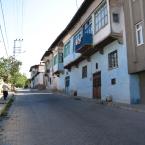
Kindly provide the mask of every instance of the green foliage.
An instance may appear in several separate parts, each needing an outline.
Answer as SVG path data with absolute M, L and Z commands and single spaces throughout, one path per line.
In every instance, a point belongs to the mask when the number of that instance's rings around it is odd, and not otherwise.
M 17 86 L 20 87 L 24 87 L 25 85 L 26 80 L 27 80 L 26 76 L 21 74 L 20 71 L 20 67 L 22 64 L 21 62 L 17 60 L 12 57 L 6 58 L 2 57 L 1 59 L 0 57 L 0 78 L 3 79 L 7 80 L 10 83 L 16 86 L 17 88 Z
M 16 76 L 15 80 L 16 80 L 15 84 L 17 88 L 18 87 L 24 88 L 26 84 L 27 78 L 26 76 L 20 73 L 18 73 L 14 76 Z
M 28 79 L 27 79 L 25 83 L 25 86 L 23 87 L 28 88 L 30 85 L 31 81 Z

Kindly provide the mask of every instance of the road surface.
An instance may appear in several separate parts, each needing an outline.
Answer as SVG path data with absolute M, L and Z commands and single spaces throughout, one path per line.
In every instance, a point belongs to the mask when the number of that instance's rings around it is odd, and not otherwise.
M 21 91 L 16 97 L 15 101 L 12 106 L 7 117 L 0 123 L 0 145 L 145 145 L 145 114 L 136 112 L 119 109 L 98 104 L 94 101 L 82 100 L 76 100 L 72 98 L 64 96 L 49 93 L 45 93 L 32 91 Z

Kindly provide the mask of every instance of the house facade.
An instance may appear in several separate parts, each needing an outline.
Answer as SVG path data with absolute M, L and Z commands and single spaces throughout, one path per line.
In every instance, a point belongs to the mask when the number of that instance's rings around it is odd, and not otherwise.
M 31 66 L 30 71 L 31 75 L 30 82 L 30 88 L 35 89 L 44 89 L 45 88 L 44 81 L 44 65 L 40 64 L 41 65 L 37 65 Z
M 47 88 L 59 90 L 71 95 L 92 98 L 97 99 L 106 100 L 110 99 L 115 102 L 129 103 L 138 103 L 140 100 L 140 93 L 139 78 L 135 75 L 128 73 L 128 46 L 126 34 L 125 19 L 124 2 L 121 0 L 85 0 L 63 32 L 59 35 L 42 57 L 42 59 L 45 63 L 45 79 Z
M 126 23 L 126 36 L 128 39 L 127 38 L 128 62 L 128 69 L 130 74 L 138 79 L 138 81 L 140 88 L 140 102 L 144 104 L 145 104 L 145 1 L 143 0 L 130 0 L 126 1 L 124 0 L 124 8 Z

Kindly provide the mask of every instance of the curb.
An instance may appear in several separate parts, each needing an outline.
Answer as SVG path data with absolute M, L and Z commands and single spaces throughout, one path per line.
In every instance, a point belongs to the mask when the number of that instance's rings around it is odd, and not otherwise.
M 131 111 L 143 113 L 145 113 L 145 110 L 143 109 L 133 107 L 129 106 L 125 106 L 121 105 L 123 106 L 115 105 L 111 105 L 114 107 L 126 110 Z
M 0 102 L 1 107 L 0 110 L 0 117 L 5 116 L 7 112 L 12 104 L 15 98 L 14 94 L 11 94 L 8 99 L 7 101 Z
M 112 107 L 125 110 L 130 111 L 138 112 L 143 113 L 145 113 L 145 104 L 143 108 L 140 104 L 136 104 L 136 107 L 135 105 L 133 106 L 130 104 L 125 104 L 113 103 L 109 102 L 111 103 L 106 103 L 102 104 L 105 105 L 109 107 Z
M 137 112 L 141 113 L 145 113 L 145 104 L 144 107 L 140 107 L 142 106 L 140 104 L 136 104 L 136 107 L 135 105 L 133 106 L 130 104 L 126 104 L 112 103 L 106 103 L 108 102 L 101 104 L 103 103 L 99 102 L 96 101 L 97 104 L 104 105 L 108 107 L 112 107 L 122 109 L 124 110 Z M 78 96 L 71 96 L 63 93 L 57 92 L 52 92 L 55 94 L 65 96 L 70 96 L 68 97 L 72 98 L 76 100 L 80 100 L 92 102 L 96 102 L 95 101 L 89 98 L 85 98 Z
M 138 112 L 141 113 L 145 113 L 145 105 L 137 104 L 127 104 L 112 102 L 104 102 L 104 103 L 101 101 L 94 100 L 90 98 L 87 98 L 79 96 L 71 96 L 71 95 L 60 92 L 49 90 L 47 90 L 47 91 L 52 93 L 56 95 L 60 95 L 66 97 L 76 100 L 86 101 L 89 102 L 93 102 L 97 104 L 103 105 L 108 107 L 112 107 L 125 110 L 130 111 Z

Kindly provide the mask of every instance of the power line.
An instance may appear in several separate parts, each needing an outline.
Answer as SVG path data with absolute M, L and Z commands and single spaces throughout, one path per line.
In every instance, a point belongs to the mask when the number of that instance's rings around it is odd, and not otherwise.
M 76 6 L 78 10 L 78 1 L 76 0 Z
M 18 38 L 20 28 L 19 25 L 19 0 L 16 0 L 16 35 Z
M 9 50 L 9 45 L 8 40 L 6 27 L 5 18 L 3 10 L 2 1 L 0 0 L 1 9 L 2 13 L 4 26 L 6 39 L 8 48 Z
M 21 37 L 22 39 L 23 35 L 23 14 L 24 16 L 23 9 L 24 1 L 22 0 L 15 0 L 15 5 L 16 9 L 15 7 L 16 19 L 16 35 L 17 37 Z
M 5 50 L 6 52 L 7 58 L 8 56 L 8 54 L 5 42 L 3 35 L 1 24 L 0 25 L 0 29 L 3 41 Z
M 22 35 L 22 39 L 23 37 L 23 16 L 24 12 L 23 14 L 24 10 L 24 1 L 22 0 L 22 18 L 21 29 L 22 33 L 21 31 Z

